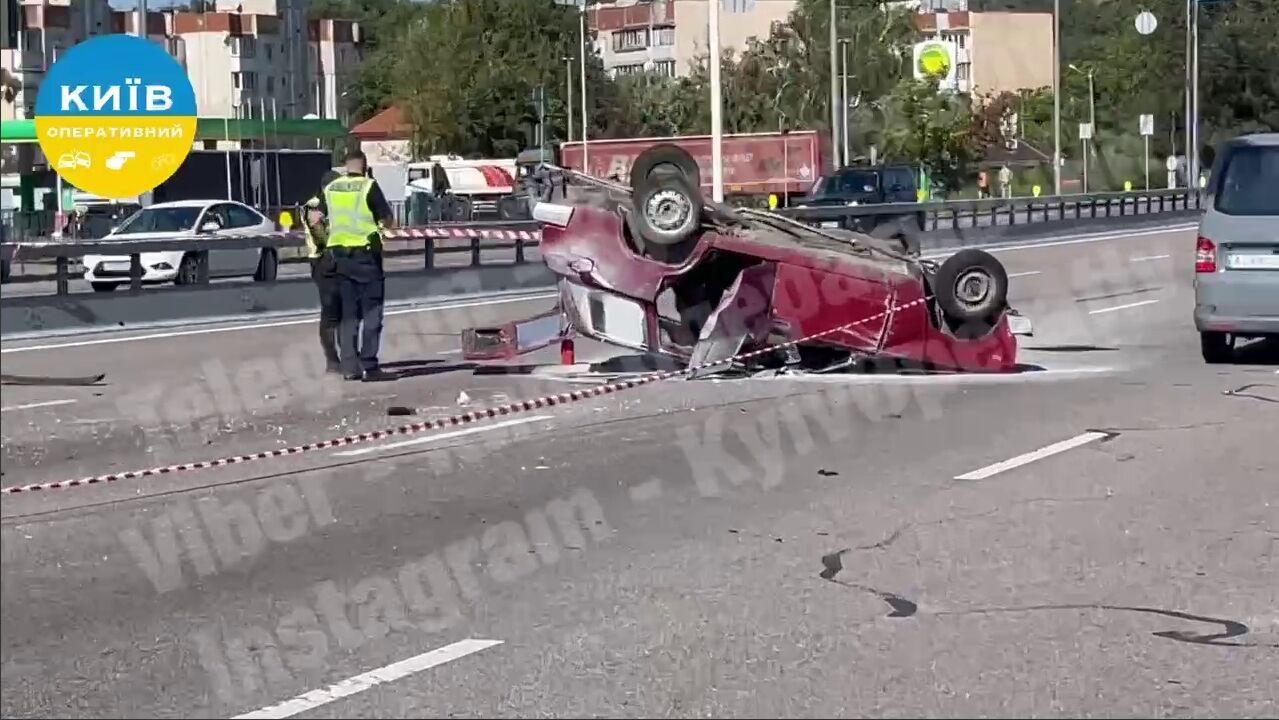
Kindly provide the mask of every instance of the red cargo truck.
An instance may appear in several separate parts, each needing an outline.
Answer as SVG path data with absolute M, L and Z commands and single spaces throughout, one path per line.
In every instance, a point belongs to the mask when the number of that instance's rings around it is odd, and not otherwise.
M 725 197 L 739 201 L 764 200 L 770 194 L 797 196 L 806 193 L 825 170 L 822 137 L 817 131 L 793 131 L 788 133 L 761 133 L 724 135 L 722 143 Z M 614 178 L 627 183 L 631 164 L 641 152 L 657 144 L 670 143 L 680 146 L 696 158 L 700 171 L 702 184 L 708 195 L 712 180 L 711 159 L 711 135 L 656 138 L 633 138 L 588 140 L 587 156 L 589 163 L 588 174 L 603 178 Z M 559 161 L 565 167 L 581 171 L 583 150 L 581 141 L 561 144 Z

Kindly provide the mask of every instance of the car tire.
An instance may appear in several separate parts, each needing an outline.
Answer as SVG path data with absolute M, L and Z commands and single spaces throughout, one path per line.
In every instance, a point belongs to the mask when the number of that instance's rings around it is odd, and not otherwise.
M 1006 307 L 1008 280 L 1006 270 L 994 256 L 984 251 L 970 248 L 959 251 L 943 262 L 934 277 L 934 292 L 936 300 L 944 315 L 956 326 L 966 328 L 967 335 L 975 324 L 987 329 Z
M 199 281 L 199 267 L 198 258 L 193 254 L 185 254 L 180 261 L 178 269 L 173 281 L 175 285 L 196 285 Z
M 1208 364 L 1221 364 L 1231 362 L 1234 356 L 1234 337 L 1228 333 L 1220 332 L 1200 332 L 1202 357 Z
M 673 144 L 663 143 L 652 147 L 640 153 L 632 163 L 629 179 L 632 191 L 637 194 L 659 177 L 682 176 L 687 184 L 694 188 L 700 188 L 700 171 L 695 159 L 685 150 Z
M 278 275 L 278 258 L 275 249 L 264 249 L 260 254 L 258 266 L 253 277 L 254 281 L 261 282 L 271 282 L 275 281 Z
M 113 292 L 118 287 L 119 283 L 113 282 L 91 282 L 92 289 L 96 292 Z

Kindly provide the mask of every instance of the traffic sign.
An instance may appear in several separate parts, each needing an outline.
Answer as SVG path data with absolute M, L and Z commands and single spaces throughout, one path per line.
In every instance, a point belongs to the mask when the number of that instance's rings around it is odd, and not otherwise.
M 1158 25 L 1157 19 L 1154 14 L 1149 11 L 1143 11 L 1137 15 L 1135 22 L 1135 26 L 1138 32 L 1143 35 L 1150 35 L 1155 31 Z
M 1169 156 L 1166 161 L 1166 169 L 1169 171 L 1173 171 L 1177 170 L 1179 166 L 1179 162 L 1177 156 Z
M 1141 114 L 1139 122 L 1140 134 L 1144 136 L 1150 136 L 1154 134 L 1154 118 L 1152 114 Z
M 1093 127 L 1091 123 L 1079 123 L 1079 138 L 1082 140 L 1091 140 L 1093 136 Z

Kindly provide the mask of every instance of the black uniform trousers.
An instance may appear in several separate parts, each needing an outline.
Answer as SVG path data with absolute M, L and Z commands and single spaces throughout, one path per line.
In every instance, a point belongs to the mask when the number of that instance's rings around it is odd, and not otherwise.
M 340 292 L 335 260 L 331 253 L 326 251 L 316 258 L 311 258 L 311 276 L 317 287 L 320 309 L 319 338 L 326 364 L 331 369 L 338 369 L 340 365 L 340 357 L 338 347 L 338 334 L 341 321 L 341 309 Z
M 370 248 L 333 247 L 329 251 L 334 256 L 341 309 L 341 320 L 337 334 L 343 372 L 353 374 L 379 369 L 378 355 L 383 324 L 385 285 L 382 255 Z

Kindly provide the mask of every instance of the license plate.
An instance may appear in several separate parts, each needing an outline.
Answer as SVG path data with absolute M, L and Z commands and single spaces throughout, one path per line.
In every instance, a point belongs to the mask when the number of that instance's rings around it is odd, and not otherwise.
M 820 226 L 821 228 L 828 229 L 838 229 L 840 226 L 839 221 L 823 221 Z
M 103 267 L 104 271 L 116 272 L 127 272 L 130 268 L 130 262 L 104 262 Z
M 1228 267 L 1235 269 L 1279 269 L 1279 254 L 1239 253 L 1228 255 Z

